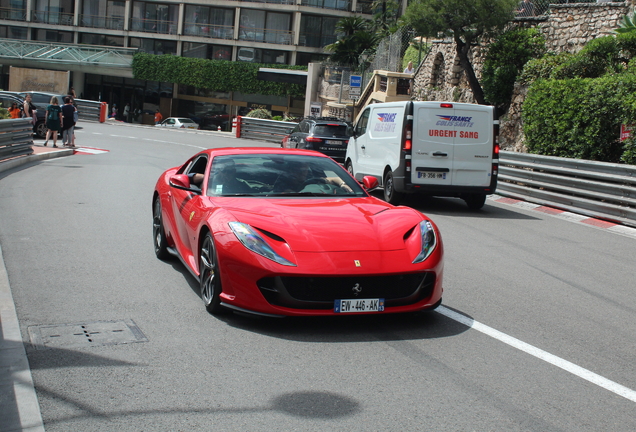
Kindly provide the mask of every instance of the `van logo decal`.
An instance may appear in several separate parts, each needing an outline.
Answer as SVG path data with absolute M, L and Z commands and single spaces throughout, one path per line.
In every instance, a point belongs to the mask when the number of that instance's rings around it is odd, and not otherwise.
M 436 124 L 438 126 L 466 127 L 469 128 L 473 127 L 474 123 L 471 116 L 456 116 L 440 115 L 436 115 L 439 119 Z
M 378 113 L 378 122 L 375 124 L 374 131 L 379 132 L 394 132 L 396 127 L 395 118 L 396 120 L 397 113 Z

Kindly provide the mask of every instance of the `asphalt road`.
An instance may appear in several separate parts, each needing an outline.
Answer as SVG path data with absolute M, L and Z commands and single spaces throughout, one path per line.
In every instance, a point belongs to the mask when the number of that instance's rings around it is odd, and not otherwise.
M 221 146 L 255 146 L 259 143 L 222 137 L 218 134 L 160 130 L 123 125 L 87 124 L 77 132 L 77 144 L 109 150 L 104 154 L 70 156 L 0 174 L 0 242 L 46 431 L 265 431 L 278 430 L 421 431 L 636 431 L 636 297 L 636 238 L 489 201 L 482 211 L 472 212 L 458 199 L 413 199 L 406 203 L 431 215 L 442 231 L 446 254 L 444 306 L 436 313 L 397 316 L 385 315 L 306 319 L 267 319 L 235 314 L 220 318 L 207 314 L 198 295 L 196 282 L 177 260 L 167 264 L 154 258 L 151 235 L 151 197 L 155 181 L 163 170 L 181 163 L 200 149 Z M 124 326 L 109 333 L 111 338 L 128 337 L 129 344 L 109 344 L 102 338 L 110 326 Z M 37 343 L 47 338 L 48 350 Z

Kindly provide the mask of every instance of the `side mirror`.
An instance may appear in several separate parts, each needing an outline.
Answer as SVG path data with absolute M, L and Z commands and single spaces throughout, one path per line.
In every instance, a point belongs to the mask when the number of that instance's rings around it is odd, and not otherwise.
M 364 176 L 362 181 L 363 187 L 367 190 L 371 190 L 377 188 L 379 184 L 378 179 L 373 176 Z
M 177 189 L 188 191 L 199 194 L 201 192 L 199 188 L 192 187 L 188 176 L 184 174 L 177 174 L 179 175 L 174 175 L 170 177 L 169 182 L 170 186 Z

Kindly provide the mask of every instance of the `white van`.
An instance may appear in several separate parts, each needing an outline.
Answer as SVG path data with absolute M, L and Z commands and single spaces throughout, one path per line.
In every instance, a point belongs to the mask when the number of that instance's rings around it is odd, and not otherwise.
M 354 127 L 354 133 L 349 142 L 345 158 L 345 165 L 351 174 L 359 180 L 368 175 L 376 177 L 383 188 L 385 200 L 398 205 L 404 193 L 420 193 L 438 196 L 450 196 L 462 198 L 472 210 L 483 207 L 487 194 L 495 193 L 498 170 L 498 122 L 495 118 L 495 107 L 463 103 L 427 101 L 423 102 L 404 101 L 368 105 L 359 116 Z

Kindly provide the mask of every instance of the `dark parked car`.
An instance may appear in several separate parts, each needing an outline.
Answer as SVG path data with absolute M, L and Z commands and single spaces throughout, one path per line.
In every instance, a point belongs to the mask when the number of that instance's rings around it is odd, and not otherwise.
M 308 118 L 301 121 L 283 140 L 281 146 L 284 148 L 298 148 L 316 150 L 340 162 L 344 162 L 349 139 L 352 134 L 351 126 L 346 122 L 336 118 Z
M 37 111 L 37 118 L 38 120 L 34 126 L 33 132 L 40 138 L 45 138 L 46 133 L 47 129 L 45 123 L 45 116 L 46 106 L 42 106 L 37 104 L 32 101 L 36 107 Z M 0 101 L 3 108 L 9 108 L 13 102 L 16 102 L 23 112 L 24 99 L 25 98 L 16 92 L 1 91 L 0 94 Z
M 62 95 L 53 93 L 29 91 L 27 92 L 20 92 L 16 93 L 23 98 L 28 94 L 31 94 L 32 98 L 32 103 L 37 107 L 37 122 L 34 126 L 34 133 L 40 138 L 45 138 L 47 130 L 45 117 L 46 113 L 46 108 L 50 103 L 51 98 L 56 95 L 59 105 L 63 105 L 66 95 Z

